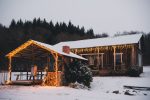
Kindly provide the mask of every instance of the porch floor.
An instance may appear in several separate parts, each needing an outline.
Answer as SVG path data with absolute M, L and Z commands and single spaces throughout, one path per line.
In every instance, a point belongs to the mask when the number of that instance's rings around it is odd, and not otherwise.
M 39 79 L 37 80 L 19 80 L 13 81 L 8 85 L 23 85 L 27 86 L 32 85 L 38 85 L 42 84 L 42 81 L 44 80 Z

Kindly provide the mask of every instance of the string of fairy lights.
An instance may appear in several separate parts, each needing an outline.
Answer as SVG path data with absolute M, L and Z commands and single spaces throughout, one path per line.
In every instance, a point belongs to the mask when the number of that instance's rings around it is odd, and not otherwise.
M 107 50 L 113 51 L 115 46 L 116 50 L 117 49 L 123 50 L 124 48 L 128 49 L 133 47 L 134 46 L 129 44 L 127 45 L 121 45 L 111 46 L 107 46 L 95 47 L 87 48 L 83 48 L 71 49 L 72 52 L 78 54 L 83 53 L 83 52 L 85 53 L 88 52 L 86 53 L 90 52 L 94 52 L 107 51 L 105 50 L 109 51 Z

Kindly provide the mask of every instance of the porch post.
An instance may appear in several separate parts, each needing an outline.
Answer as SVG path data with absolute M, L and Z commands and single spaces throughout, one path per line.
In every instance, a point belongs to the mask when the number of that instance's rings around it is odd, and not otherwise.
M 134 52 L 135 54 L 134 46 L 132 46 L 132 52 L 131 57 L 132 65 L 131 63 L 132 67 L 135 63 L 135 57 Z
M 103 69 L 103 52 L 101 55 L 101 59 L 102 67 Z
M 56 82 L 56 86 L 58 86 L 58 54 L 56 52 L 55 61 L 55 70 Z
M 116 48 L 117 47 L 113 46 L 114 51 L 113 55 L 114 53 L 114 70 L 116 70 Z
M 28 81 L 28 66 L 27 64 L 27 69 L 26 78 Z
M 99 66 L 100 65 L 99 60 L 100 60 L 99 57 L 99 47 L 96 49 L 98 49 L 97 56 L 98 56 L 97 61 L 98 68 L 100 69 Z
M 12 66 L 11 65 L 12 61 L 12 57 L 10 55 L 8 58 L 9 62 L 8 67 L 8 81 L 11 82 L 11 76 Z
M 121 53 L 121 66 L 122 64 L 122 60 L 123 62 L 122 58 L 122 54 L 124 53 Z
M 75 49 L 75 54 L 77 54 L 77 49 Z

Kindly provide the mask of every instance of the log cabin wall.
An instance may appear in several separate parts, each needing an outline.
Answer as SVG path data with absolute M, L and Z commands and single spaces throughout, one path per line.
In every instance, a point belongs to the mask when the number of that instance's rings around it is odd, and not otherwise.
M 97 47 L 87 48 L 71 49 L 71 51 L 79 55 L 83 56 L 88 59 L 89 59 L 87 55 L 91 56 L 93 54 L 95 56 L 102 57 L 97 55 L 99 55 L 103 54 L 103 69 L 101 65 L 101 63 L 98 67 L 96 62 L 95 64 L 94 62 L 94 66 L 93 64 L 92 66 L 95 71 L 95 67 L 94 69 L 95 66 L 98 70 L 102 70 L 106 69 L 110 71 L 111 70 L 119 71 L 120 70 L 128 70 L 130 67 L 138 64 L 138 51 L 137 44 L 132 44 L 128 45 L 121 45 L 115 46 L 115 54 L 116 57 L 114 57 L 114 48 L 113 48 L 114 46 L 110 46 L 106 47 L 107 46 L 101 47 Z M 95 59 L 94 57 L 93 59 Z M 101 60 L 100 58 L 99 60 Z M 115 66 L 114 64 L 115 62 Z M 84 56 L 85 55 L 87 56 Z

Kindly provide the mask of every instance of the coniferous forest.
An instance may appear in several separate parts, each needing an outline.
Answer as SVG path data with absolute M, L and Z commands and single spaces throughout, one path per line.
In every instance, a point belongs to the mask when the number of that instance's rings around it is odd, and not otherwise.
M 44 19 L 45 20 L 41 20 L 39 17 L 38 19 L 34 18 L 33 21 L 27 21 L 23 22 L 21 19 L 17 21 L 13 20 L 12 20 L 10 25 L 7 27 L 3 26 L 5 25 L 0 24 L 0 69 L 7 69 L 7 60 L 5 56 L 8 53 L 23 43 L 30 39 L 36 40 L 42 42 L 47 43 L 52 45 L 58 43 L 58 42 L 67 41 L 77 40 L 95 38 L 107 37 L 110 36 L 106 33 L 96 34 L 95 35 L 93 29 L 91 29 L 85 30 L 85 28 L 78 25 L 78 26 L 73 25 L 73 24 L 70 20 L 69 23 L 61 22 L 56 22 L 55 25 L 52 21 L 48 22 Z M 144 50 L 143 54 L 144 60 L 144 65 L 150 65 L 150 33 L 143 33 L 144 35 Z M 130 32 L 125 32 L 120 34 L 133 34 L 140 33 L 136 31 L 132 31 Z M 118 35 L 117 33 L 116 35 Z

